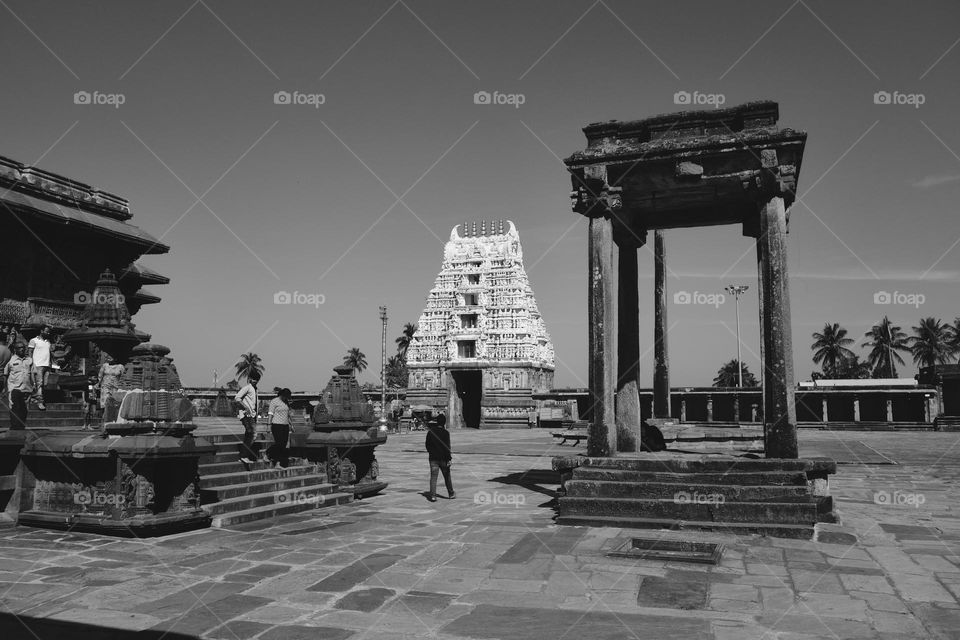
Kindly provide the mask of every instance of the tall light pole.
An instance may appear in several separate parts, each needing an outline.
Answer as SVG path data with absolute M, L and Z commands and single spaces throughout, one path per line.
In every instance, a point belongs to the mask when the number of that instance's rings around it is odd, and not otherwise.
M 739 300 L 741 295 L 749 289 L 748 285 L 733 285 L 725 287 L 725 291 L 735 297 L 736 315 L 737 360 L 738 368 L 738 387 L 743 388 L 742 373 L 743 369 L 741 353 L 740 325 L 739 308 Z
M 381 364 L 381 416 L 380 420 L 382 424 L 386 424 L 386 385 L 385 381 L 386 363 L 387 318 L 387 310 L 386 306 L 379 306 L 380 318 L 382 322 L 382 341 Z

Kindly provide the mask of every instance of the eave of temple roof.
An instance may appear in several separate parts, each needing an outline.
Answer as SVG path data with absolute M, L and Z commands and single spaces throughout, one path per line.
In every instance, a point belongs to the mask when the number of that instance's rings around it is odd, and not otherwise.
M 75 206 L 69 206 L 16 191 L 6 190 L 0 197 L 0 214 L 5 210 L 14 215 L 18 212 L 39 216 L 47 220 L 68 225 L 77 225 L 95 233 L 101 234 L 136 245 L 141 248 L 143 254 L 160 254 L 169 252 L 169 247 L 137 227 L 115 219 L 87 211 Z
M 139 288 L 131 297 L 143 304 L 154 304 L 160 302 L 161 298 L 144 288 Z
M 145 266 L 138 262 L 135 262 L 123 270 L 120 275 L 121 280 L 129 278 L 133 278 L 144 284 L 158 284 L 162 285 L 171 283 L 169 278 Z

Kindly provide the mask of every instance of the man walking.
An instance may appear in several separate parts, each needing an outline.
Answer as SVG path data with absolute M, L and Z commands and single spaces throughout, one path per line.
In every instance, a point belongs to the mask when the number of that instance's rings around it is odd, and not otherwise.
M 246 464 L 253 464 L 257 458 L 257 454 L 252 447 L 255 436 L 258 402 L 257 384 L 259 383 L 259 377 L 252 373 L 247 380 L 247 384 L 239 390 L 234 399 L 240 406 L 240 412 L 241 422 L 244 428 L 244 434 L 240 449 L 240 461 Z
M 27 401 L 33 391 L 33 363 L 30 357 L 26 356 L 26 349 L 22 343 L 15 343 L 14 348 L 14 354 L 4 368 L 3 373 L 7 380 L 7 387 L 10 399 L 10 430 L 25 430 L 28 411 Z
M 35 392 L 34 396 L 38 404 L 38 409 L 42 411 L 46 409 L 44 401 L 44 388 L 47 383 L 47 378 L 52 364 L 51 353 L 50 330 L 49 326 L 43 326 L 39 335 L 31 339 L 28 345 L 29 355 L 33 362 L 35 369 Z
M 428 454 L 430 470 L 430 486 L 428 500 L 432 502 L 436 502 L 436 486 L 439 473 L 442 472 L 449 498 L 455 498 L 455 493 L 451 479 L 450 464 L 452 457 L 449 432 L 445 427 L 445 415 L 439 414 L 434 422 L 428 423 L 428 431 L 425 444 Z

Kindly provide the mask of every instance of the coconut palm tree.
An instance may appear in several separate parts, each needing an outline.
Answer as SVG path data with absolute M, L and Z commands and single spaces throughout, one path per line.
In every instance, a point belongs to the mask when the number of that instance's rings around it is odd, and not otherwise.
M 398 356 L 390 356 L 387 361 L 386 366 L 386 380 L 388 387 L 406 387 L 407 383 L 407 370 L 405 362 Z
M 713 387 L 737 387 L 739 383 L 738 376 L 738 361 L 734 359 L 724 364 L 719 370 L 717 376 L 713 381 Z M 747 367 L 744 363 L 742 375 L 744 387 L 757 387 L 759 384 L 753 373 L 749 372 Z
M 397 350 L 397 354 L 400 359 L 405 360 L 408 348 L 417 329 L 417 325 L 414 323 L 406 323 L 404 326 L 402 335 L 396 338 Z
M 824 374 L 828 377 L 834 377 L 844 365 L 848 361 L 856 357 L 855 353 L 846 345 L 854 344 L 854 340 L 846 337 L 848 332 L 837 323 L 826 323 L 822 331 L 812 333 L 814 341 L 810 348 L 814 351 L 813 360 L 814 364 L 821 364 Z
M 250 376 L 257 377 L 262 377 L 265 368 L 261 361 L 260 356 L 252 352 L 248 352 L 240 356 L 240 360 L 235 365 L 236 375 L 237 379 L 245 379 L 249 380 Z
M 896 362 L 902 366 L 906 363 L 897 351 L 910 352 L 907 335 L 900 327 L 892 324 L 888 317 L 884 316 L 880 323 L 873 326 L 864 336 L 870 340 L 864 342 L 863 346 L 870 349 L 867 360 L 871 369 L 871 376 L 875 378 L 885 377 L 890 378 L 897 378 Z
M 951 342 L 955 354 L 960 353 L 960 316 L 955 318 L 953 326 L 950 329 L 952 339 Z
M 949 324 L 945 324 L 939 319 L 928 317 L 921 319 L 919 326 L 911 327 L 915 335 L 909 338 L 910 350 L 915 364 L 922 367 L 928 367 L 937 364 L 946 364 L 951 360 L 956 350 L 953 344 L 953 333 L 952 328 Z
M 344 358 L 343 362 L 344 366 L 349 366 L 356 370 L 358 373 L 361 372 L 367 368 L 367 362 L 365 354 L 362 353 L 359 348 L 354 347 L 348 350 L 347 354 Z

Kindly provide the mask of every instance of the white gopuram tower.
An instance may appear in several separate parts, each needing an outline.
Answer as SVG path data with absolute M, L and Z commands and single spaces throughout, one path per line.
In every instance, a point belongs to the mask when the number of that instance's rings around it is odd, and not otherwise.
M 443 263 L 406 355 L 409 374 L 407 400 L 412 405 L 425 404 L 446 412 L 448 428 L 472 427 L 476 428 L 525 427 L 535 418 L 536 404 L 530 395 L 553 388 L 554 351 L 523 266 L 519 235 L 513 222 L 500 220 L 466 223 L 454 228 L 445 247 Z

